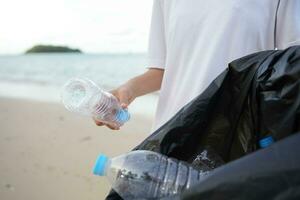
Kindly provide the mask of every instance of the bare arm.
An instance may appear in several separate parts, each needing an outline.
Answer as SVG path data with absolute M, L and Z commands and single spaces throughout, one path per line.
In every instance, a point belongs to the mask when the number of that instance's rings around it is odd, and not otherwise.
M 130 80 L 122 86 L 128 87 L 132 92 L 133 97 L 135 98 L 152 92 L 156 91 L 160 89 L 164 72 L 164 70 L 163 69 L 155 68 L 150 68 L 148 71 L 143 74 L 136 77 Z

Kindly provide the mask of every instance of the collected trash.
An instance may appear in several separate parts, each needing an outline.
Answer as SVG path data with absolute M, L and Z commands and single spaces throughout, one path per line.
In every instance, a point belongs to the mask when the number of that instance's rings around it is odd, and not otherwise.
M 84 79 L 75 78 L 70 80 L 63 86 L 62 95 L 62 101 L 66 108 L 70 111 L 81 114 L 89 116 L 94 117 L 98 120 L 114 126 L 120 127 L 131 118 L 127 110 L 122 108 L 119 103 L 116 97 L 110 93 L 103 90 L 90 80 Z
M 262 139 L 259 141 L 259 145 L 261 148 L 265 148 L 269 146 L 274 143 L 274 140 L 272 136 L 267 136 L 269 137 L 266 137 Z
M 169 158 L 161 154 L 149 151 L 133 151 L 126 154 L 121 155 L 111 159 L 104 155 L 100 155 L 97 160 L 95 165 L 94 172 L 95 175 L 106 176 L 113 187 L 124 200 L 132 200 L 155 199 L 170 196 L 181 193 L 183 191 L 192 187 L 208 176 L 210 172 L 206 169 L 196 169 L 187 163 L 175 159 Z
M 187 191 L 170 199 L 175 200 L 179 199 L 182 200 L 200 199 L 211 200 L 247 200 L 260 199 L 269 200 L 280 199 L 284 200 L 295 199 L 300 199 L 300 193 L 299 189 L 300 183 L 300 159 L 299 155 L 300 149 L 300 132 L 298 132 L 273 144 L 267 148 L 262 149 L 246 156 L 215 169 L 208 177 Z M 159 199 L 162 200 L 170 200 L 168 199 Z
M 273 149 L 277 142 L 300 131 L 300 46 L 295 46 L 282 50 L 273 50 L 258 52 L 241 58 L 231 62 L 226 70 L 222 73 L 208 86 L 206 90 L 186 105 L 167 122 L 153 133 L 133 150 L 149 150 L 190 163 L 197 168 L 203 166 L 204 162 L 199 162 L 199 155 L 203 154 L 203 149 L 209 149 L 215 159 L 210 160 L 220 160 L 226 163 L 239 159 L 260 149 L 264 150 Z M 231 199 L 241 199 L 248 194 L 255 194 L 254 190 L 247 190 L 242 183 L 243 179 L 236 178 L 237 182 L 230 188 L 236 198 Z M 260 193 L 267 195 L 271 195 L 281 187 L 272 181 L 272 176 L 260 183 Z M 210 190 L 212 196 L 203 199 L 220 199 L 226 195 L 217 190 Z M 122 200 L 120 196 L 112 190 L 105 200 Z M 192 194 L 187 191 L 192 199 L 200 199 L 192 195 L 202 188 L 199 184 Z M 293 171 L 293 164 L 287 165 L 283 162 L 277 162 Z M 251 171 L 245 170 L 242 172 L 249 175 L 249 187 L 251 184 Z M 207 187 L 207 192 L 213 184 L 219 184 L 215 178 Z M 286 195 L 295 193 L 288 191 L 290 186 L 286 185 Z M 224 180 L 224 188 L 231 177 Z M 239 196 L 240 191 L 245 191 L 243 196 Z M 273 190 L 267 188 L 272 186 L 270 183 L 274 184 Z M 275 150 L 269 154 L 276 156 Z M 211 174 L 204 181 L 210 180 Z M 221 167 L 217 163 L 214 168 Z M 276 170 L 278 166 L 272 168 Z M 243 166 L 238 169 L 243 170 Z

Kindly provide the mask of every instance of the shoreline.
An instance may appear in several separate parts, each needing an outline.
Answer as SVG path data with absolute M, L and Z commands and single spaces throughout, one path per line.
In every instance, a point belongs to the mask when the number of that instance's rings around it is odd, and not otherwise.
M 92 170 L 95 160 L 100 152 L 110 156 L 115 156 L 129 151 L 149 136 L 152 122 L 151 117 L 137 113 L 132 113 L 132 119 L 123 126 L 120 131 L 114 131 L 104 127 L 97 127 L 91 119 L 75 115 L 69 112 L 60 104 L 53 102 L 44 102 L 27 99 L 0 97 L 0 125 L 1 129 L 0 136 L 0 150 L 1 154 L 0 159 L 0 195 L 1 199 L 9 199 L 14 200 L 23 199 L 40 200 L 38 199 L 50 200 L 54 199 L 59 200 L 71 199 L 75 200 L 88 199 L 92 200 L 103 199 L 111 188 L 105 178 L 92 175 Z
M 62 104 L 60 94 L 62 86 L 60 85 L 51 85 L 47 83 L 41 82 L 42 83 L 22 81 L 0 80 L 0 98 L 9 98 L 23 100 L 42 102 L 47 103 L 51 103 Z M 130 113 L 135 114 L 146 115 L 150 118 L 154 118 L 155 113 L 158 100 L 158 93 L 153 93 L 137 98 L 129 107 Z

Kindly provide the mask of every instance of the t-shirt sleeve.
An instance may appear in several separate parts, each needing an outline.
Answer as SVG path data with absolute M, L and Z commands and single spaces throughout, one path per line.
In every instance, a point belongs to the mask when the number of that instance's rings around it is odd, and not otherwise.
M 165 35 L 165 27 L 164 22 L 163 7 L 161 0 L 154 0 L 153 5 L 152 15 L 151 22 L 149 38 L 148 49 L 148 55 L 147 60 L 148 68 L 159 68 L 164 69 L 165 65 L 166 52 Z
M 277 39 L 276 37 L 277 44 L 277 48 L 280 49 L 284 49 L 288 47 L 296 45 L 300 45 L 300 0 L 281 0 L 280 5 L 278 10 L 277 23 Z

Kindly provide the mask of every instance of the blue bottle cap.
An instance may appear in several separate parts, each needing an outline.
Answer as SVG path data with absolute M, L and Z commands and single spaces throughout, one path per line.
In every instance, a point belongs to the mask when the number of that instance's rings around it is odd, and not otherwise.
M 94 167 L 93 174 L 95 175 L 104 176 L 105 168 L 106 164 L 108 160 L 108 157 L 106 155 L 100 154 L 97 159 Z
M 260 140 L 259 143 L 259 144 L 261 148 L 265 148 L 272 144 L 273 142 L 274 144 L 274 140 L 272 136 L 267 136 L 269 137 L 266 137 Z
M 117 111 L 116 117 L 117 121 L 122 123 L 128 121 L 130 119 L 130 115 L 128 111 L 125 109 L 121 109 Z

